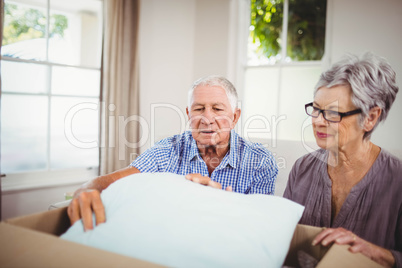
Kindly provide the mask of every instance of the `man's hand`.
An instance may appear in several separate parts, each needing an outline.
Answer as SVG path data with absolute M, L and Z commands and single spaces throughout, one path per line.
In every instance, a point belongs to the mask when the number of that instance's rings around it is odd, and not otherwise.
M 353 233 L 343 228 L 328 228 L 323 231 L 315 237 L 312 244 L 316 245 L 320 243 L 324 246 L 327 246 L 333 243 L 344 245 L 350 245 L 349 251 L 355 253 L 359 252 L 376 262 L 386 267 L 393 267 L 395 260 L 392 254 L 388 249 L 382 248 L 363 239 L 358 237 Z
M 93 229 L 94 225 L 93 226 L 92 214 L 95 214 L 96 225 L 106 222 L 105 210 L 99 194 L 112 183 L 122 178 L 134 174 L 141 172 L 135 167 L 130 166 L 103 176 L 98 177 L 86 183 L 79 189 L 75 192 L 74 197 L 68 208 L 68 214 L 72 226 L 77 220 L 82 219 L 85 231 Z
M 106 221 L 105 210 L 103 204 L 101 200 L 99 190 L 90 189 L 88 190 L 78 190 L 74 195 L 74 197 L 70 204 L 68 208 L 68 215 L 70 219 L 71 225 L 72 225 L 77 221 L 82 218 L 83 223 L 85 231 L 93 229 L 93 221 L 92 214 L 95 213 L 96 226 Z
M 198 173 L 194 173 L 196 174 L 188 174 L 184 177 L 187 179 L 193 182 L 219 189 L 222 189 L 222 185 L 219 183 L 211 180 L 211 178 L 204 176 Z M 232 187 L 230 186 L 229 185 L 226 189 L 226 191 L 232 192 Z

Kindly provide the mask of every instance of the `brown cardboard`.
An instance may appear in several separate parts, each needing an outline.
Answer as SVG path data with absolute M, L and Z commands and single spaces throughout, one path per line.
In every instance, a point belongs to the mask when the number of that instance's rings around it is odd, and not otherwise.
M 0 261 L 1 267 L 122 267 L 161 267 L 161 266 L 148 262 L 105 251 L 64 240 L 58 238 L 58 236 L 65 232 L 70 225 L 67 214 L 66 207 L 54 210 L 12 219 L 0 223 Z M 298 225 L 295 231 L 289 250 L 288 255 L 285 261 L 285 266 L 298 267 L 297 254 L 298 250 L 302 250 L 320 261 L 316 267 L 382 267 L 361 254 L 353 254 L 348 251 L 348 246 L 332 245 L 329 249 L 321 246 L 311 246 L 312 240 L 322 229 L 320 228 L 302 225 Z
M 62 208 L 45 212 L 29 215 L 6 220 L 7 223 L 18 226 L 54 235 L 59 236 L 65 232 L 70 226 L 70 222 L 67 213 L 67 207 Z
M 318 268 L 329 267 L 352 267 L 356 268 L 377 267 L 383 267 L 360 253 L 352 253 L 348 251 L 349 246 L 345 245 L 341 245 L 333 244 L 330 248 L 319 245 L 312 246 L 312 242 L 316 235 L 317 235 L 324 229 L 305 225 L 298 224 L 297 226 L 292 239 L 288 254 L 285 261 L 285 266 L 296 267 L 298 266 L 297 251 L 302 250 L 319 261 L 316 267 Z
M 57 236 L 65 232 L 70 225 L 67 213 L 66 208 L 59 209 L 50 211 L 12 219 L 0 223 L 0 266 L 3 267 L 101 267 L 139 267 L 150 268 L 163 266 L 102 250 L 75 243 L 58 238 Z

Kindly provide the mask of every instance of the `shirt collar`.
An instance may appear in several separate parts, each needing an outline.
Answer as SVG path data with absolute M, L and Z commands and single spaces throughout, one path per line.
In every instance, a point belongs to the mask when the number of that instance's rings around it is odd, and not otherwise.
M 228 159 L 228 163 L 231 167 L 236 168 L 237 164 L 237 157 L 238 139 L 239 137 L 237 133 L 232 129 L 231 131 L 230 140 L 230 145 Z M 225 162 L 226 155 L 225 158 L 223 159 Z
M 193 158 L 197 157 L 198 159 L 202 158 L 199 153 L 199 151 L 195 140 L 192 136 L 192 133 L 191 136 L 191 142 L 190 151 L 189 155 L 190 161 L 194 159 Z
M 232 128 L 230 136 L 230 143 L 229 154 L 228 154 L 224 157 L 220 166 L 226 166 L 228 163 L 231 167 L 236 168 L 237 164 L 237 158 L 238 154 L 236 149 L 238 145 L 238 140 L 239 136 Z M 191 141 L 190 154 L 189 153 L 190 160 L 193 160 L 193 158 L 198 157 L 198 159 L 202 159 L 199 152 L 195 139 L 192 137 Z

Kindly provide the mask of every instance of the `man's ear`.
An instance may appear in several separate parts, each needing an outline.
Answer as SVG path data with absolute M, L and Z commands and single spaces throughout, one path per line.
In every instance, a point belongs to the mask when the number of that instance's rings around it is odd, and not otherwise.
M 234 113 L 234 116 L 232 128 L 233 129 L 237 123 L 240 117 L 241 113 L 241 109 L 237 108 L 236 109 Z
M 363 129 L 367 132 L 372 130 L 376 124 L 382 112 L 381 108 L 377 106 L 373 108 L 369 110 L 369 112 L 365 119 L 364 123 L 364 127 Z
M 190 119 L 190 117 L 188 107 L 186 107 L 186 113 L 188 117 L 189 121 Z

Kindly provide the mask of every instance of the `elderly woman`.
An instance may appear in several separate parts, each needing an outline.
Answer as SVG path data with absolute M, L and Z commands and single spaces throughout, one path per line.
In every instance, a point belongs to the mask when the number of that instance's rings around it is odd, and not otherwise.
M 311 116 L 315 139 L 320 149 L 297 160 L 292 169 L 284 196 L 305 206 L 305 211 L 299 223 L 327 228 L 314 239 L 313 244 L 320 243 L 325 246 L 332 243 L 349 244 L 351 252 L 360 252 L 375 261 L 387 267 L 402 267 L 402 164 L 400 160 L 370 141 L 371 134 L 378 124 L 385 120 L 399 90 L 395 80 L 395 72 L 385 60 L 369 53 L 360 58 L 351 55 L 334 65 L 327 71 L 322 74 L 315 89 L 313 102 L 305 105 L 306 113 Z

